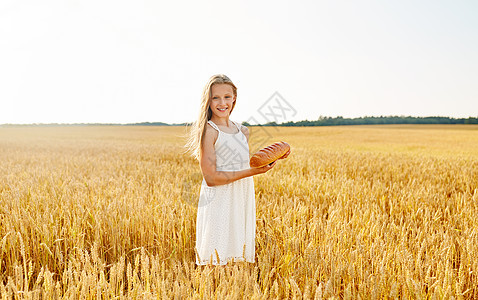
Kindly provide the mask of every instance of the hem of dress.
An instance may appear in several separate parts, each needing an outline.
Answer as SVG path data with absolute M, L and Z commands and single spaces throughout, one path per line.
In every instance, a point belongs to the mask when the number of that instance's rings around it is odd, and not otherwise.
M 250 260 L 246 259 L 243 257 L 231 257 L 224 259 L 220 259 L 218 264 L 217 259 L 209 260 L 202 260 L 200 261 L 196 260 L 196 265 L 225 265 L 229 263 L 244 262 L 250 263 L 254 263 L 255 261 L 254 259 Z

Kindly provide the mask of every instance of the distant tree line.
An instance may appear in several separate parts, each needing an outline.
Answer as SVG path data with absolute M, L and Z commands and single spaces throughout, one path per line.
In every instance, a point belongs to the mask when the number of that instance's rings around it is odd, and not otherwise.
M 478 117 L 459 118 L 443 117 L 435 116 L 437 117 L 390 116 L 369 117 L 349 118 L 343 118 L 342 116 L 334 117 L 328 117 L 320 116 L 317 120 L 313 121 L 305 120 L 295 122 L 291 121 L 278 124 L 275 122 L 270 122 L 263 124 L 251 124 L 247 122 L 242 122 L 246 126 L 327 126 L 350 125 L 370 125 L 393 124 L 478 124 Z M 0 124 L 0 127 L 17 126 L 181 126 L 192 125 L 192 122 L 170 124 L 162 122 L 141 122 L 137 123 L 120 124 L 116 123 L 72 123 L 68 124 L 62 123 L 46 123 L 24 124 Z
M 317 120 L 313 121 L 305 120 L 295 122 L 291 121 L 278 124 L 275 122 L 269 122 L 265 124 L 249 124 L 247 121 L 242 123 L 246 126 L 328 126 L 351 125 L 371 125 L 394 124 L 478 124 L 478 117 L 461 118 L 441 117 L 437 116 L 433 117 L 392 116 L 382 116 L 376 117 L 372 116 L 368 117 L 350 118 L 343 118 L 342 116 L 334 117 L 328 117 L 320 116 Z

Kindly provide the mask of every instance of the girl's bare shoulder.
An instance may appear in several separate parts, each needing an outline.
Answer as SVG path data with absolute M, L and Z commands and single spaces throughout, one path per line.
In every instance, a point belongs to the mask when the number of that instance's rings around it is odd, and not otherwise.
M 208 123 L 207 123 L 205 128 L 205 132 L 204 137 L 205 141 L 210 143 L 214 145 L 218 137 L 218 133 L 216 129 L 212 127 L 212 125 Z
M 247 138 L 248 140 L 249 138 L 249 129 L 245 126 L 241 124 L 241 130 L 243 133 Z

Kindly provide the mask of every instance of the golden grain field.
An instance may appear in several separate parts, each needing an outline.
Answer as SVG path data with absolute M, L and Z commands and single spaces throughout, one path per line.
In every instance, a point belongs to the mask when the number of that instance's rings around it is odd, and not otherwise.
M 223 267 L 196 267 L 194 259 L 196 208 L 202 178 L 198 163 L 182 151 L 184 127 L 130 127 L 126 126 L 74 127 L 0 127 L 0 294 L 2 299 L 21 298 L 32 299 L 127 299 L 188 299 L 288 299 L 379 299 L 390 298 L 419 299 L 478 298 L 478 126 L 447 126 L 397 125 L 393 126 L 360 126 L 293 128 L 251 127 L 251 149 L 282 140 L 291 144 L 292 154 L 268 172 L 254 177 L 257 209 L 256 247 L 256 264 L 236 264 Z

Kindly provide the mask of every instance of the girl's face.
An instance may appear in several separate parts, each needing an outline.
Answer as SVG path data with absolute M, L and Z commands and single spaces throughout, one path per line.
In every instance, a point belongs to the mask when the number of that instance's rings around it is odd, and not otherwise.
M 213 84 L 211 88 L 211 92 L 212 96 L 210 104 L 211 111 L 216 115 L 220 117 L 224 117 L 230 114 L 234 101 L 236 100 L 234 95 L 232 86 L 228 84 Z

